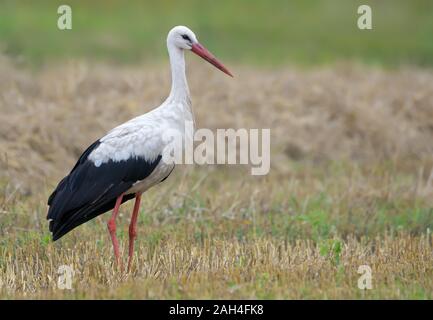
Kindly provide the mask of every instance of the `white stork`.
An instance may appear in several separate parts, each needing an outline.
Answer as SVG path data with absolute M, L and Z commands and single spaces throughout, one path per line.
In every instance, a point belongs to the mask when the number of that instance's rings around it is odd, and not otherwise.
M 188 28 L 184 26 L 176 26 L 168 33 L 167 44 L 171 68 L 172 82 L 171 91 L 167 99 L 157 108 L 116 127 L 103 137 L 95 142 L 85 150 L 69 174 L 61 180 L 57 187 L 48 199 L 49 208 L 47 218 L 50 222 L 49 227 L 54 242 L 76 227 L 114 208 L 112 215 L 108 222 L 108 228 L 112 242 L 117 265 L 119 265 L 119 246 L 116 234 L 116 219 L 121 204 L 135 197 L 135 203 L 129 228 L 129 249 L 128 270 L 130 269 L 134 248 L 134 241 L 136 237 L 136 226 L 142 193 L 151 187 L 165 180 L 170 174 L 174 168 L 175 164 L 161 161 L 163 150 L 167 143 L 162 137 L 167 130 L 177 129 L 182 133 L 186 121 L 191 121 L 193 118 L 189 91 L 185 73 L 184 50 L 190 50 L 230 76 L 233 75 L 209 51 L 198 42 L 194 33 Z

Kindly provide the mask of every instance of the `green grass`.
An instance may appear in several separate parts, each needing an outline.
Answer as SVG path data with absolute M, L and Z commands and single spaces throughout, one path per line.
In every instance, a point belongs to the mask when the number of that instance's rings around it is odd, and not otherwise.
M 222 58 L 247 64 L 276 65 L 283 63 L 294 63 L 306 65 L 330 63 L 339 60 L 360 60 L 367 63 L 394 66 L 405 64 L 414 64 L 424 66 L 433 64 L 433 43 L 431 39 L 433 28 L 433 2 L 426 0 L 347 1 L 331 0 L 313 1 L 261 0 L 251 1 L 243 0 L 237 1 L 223 0 L 217 1 L 201 0 L 148 2 L 144 1 L 88 1 L 69 1 L 73 14 L 73 30 L 60 32 L 57 28 L 57 7 L 65 1 L 6 1 L 0 3 L 0 49 L 7 54 L 33 64 L 68 58 L 100 59 L 130 63 L 142 60 L 154 61 L 166 57 L 165 38 L 168 30 L 175 25 L 184 24 L 195 30 L 200 40 Z M 357 28 L 357 7 L 361 4 L 371 4 L 373 11 L 373 30 L 363 32 Z

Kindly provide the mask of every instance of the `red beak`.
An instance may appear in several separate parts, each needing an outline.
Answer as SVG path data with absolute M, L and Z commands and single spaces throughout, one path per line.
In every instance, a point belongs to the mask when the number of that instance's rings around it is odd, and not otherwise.
M 218 61 L 214 55 L 208 51 L 205 47 L 198 43 L 194 43 L 192 46 L 191 51 L 193 52 L 219 69 L 223 72 L 232 77 L 234 76 L 231 73 L 222 63 Z

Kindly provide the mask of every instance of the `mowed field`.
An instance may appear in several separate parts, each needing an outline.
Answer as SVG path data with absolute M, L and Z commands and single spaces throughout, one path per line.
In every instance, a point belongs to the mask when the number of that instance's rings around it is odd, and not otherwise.
M 188 56 L 190 87 L 198 128 L 271 128 L 271 170 L 267 176 L 251 176 L 249 166 L 179 166 L 168 180 L 145 194 L 139 218 L 137 248 L 130 274 L 116 269 L 106 225 L 108 215 L 103 215 L 76 229 L 55 243 L 51 242 L 46 220 L 46 200 L 55 185 L 70 169 L 83 150 L 112 127 L 159 104 L 167 95 L 170 83 L 168 65 L 140 65 L 131 67 L 100 63 L 72 62 L 42 67 L 36 71 L 20 68 L 3 56 L 0 68 L 0 298 L 274 298 L 392 298 L 433 299 L 433 252 L 432 248 L 433 204 L 433 72 L 412 68 L 389 71 L 349 63 L 305 69 L 286 67 L 271 69 L 229 65 L 236 77 L 231 79 Z M 126 255 L 131 204 L 122 206 L 117 229 L 125 259 Z M 59 267 L 63 265 L 71 266 L 75 272 L 71 290 L 58 289 Z M 360 290 L 357 285 L 360 265 L 368 265 L 372 271 L 372 290 Z

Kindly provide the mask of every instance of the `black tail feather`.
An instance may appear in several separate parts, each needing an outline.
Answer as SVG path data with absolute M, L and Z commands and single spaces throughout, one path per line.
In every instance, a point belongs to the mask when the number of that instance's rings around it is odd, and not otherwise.
M 65 215 L 68 219 L 65 221 L 56 221 L 54 220 L 50 221 L 49 229 L 52 233 L 52 238 L 54 242 L 59 239 L 70 231 L 82 224 L 114 208 L 117 198 L 113 198 L 112 200 L 106 201 L 99 205 L 90 205 L 75 211 L 76 212 L 69 212 Z M 127 194 L 122 199 L 122 203 L 130 200 L 134 198 L 134 194 Z

